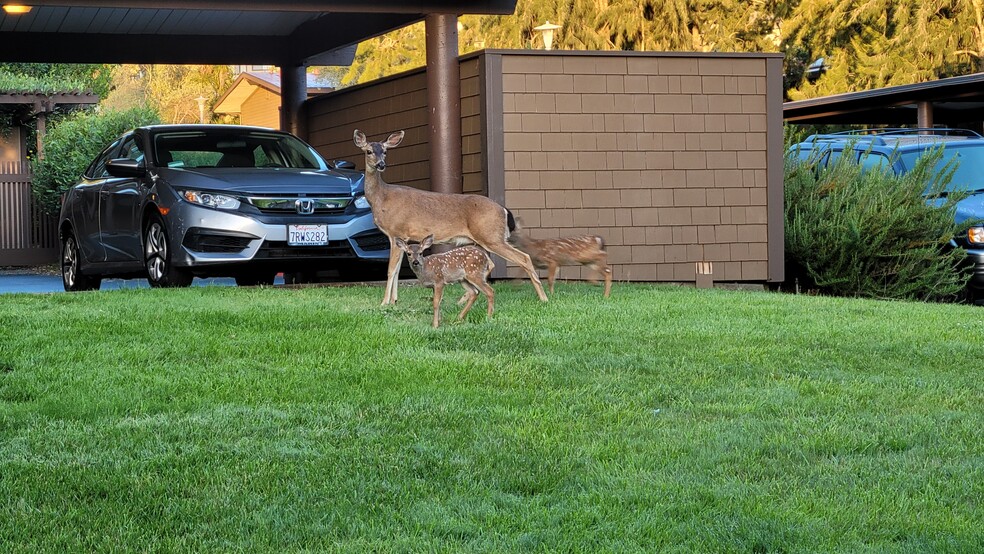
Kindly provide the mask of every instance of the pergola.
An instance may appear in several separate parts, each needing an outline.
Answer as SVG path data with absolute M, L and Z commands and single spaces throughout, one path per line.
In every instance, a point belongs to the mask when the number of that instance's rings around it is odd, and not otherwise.
M 306 133 L 299 111 L 306 98 L 306 67 L 310 65 L 351 65 L 357 43 L 421 20 L 426 22 L 427 83 L 430 120 L 431 176 L 434 190 L 459 193 L 461 185 L 460 114 L 458 83 L 457 15 L 463 14 L 512 14 L 516 0 L 439 1 L 407 2 L 401 0 L 341 1 L 309 0 L 25 0 L 31 11 L 19 14 L 0 12 L 0 62 L 70 63 L 265 64 L 281 67 L 281 126 L 303 137 Z

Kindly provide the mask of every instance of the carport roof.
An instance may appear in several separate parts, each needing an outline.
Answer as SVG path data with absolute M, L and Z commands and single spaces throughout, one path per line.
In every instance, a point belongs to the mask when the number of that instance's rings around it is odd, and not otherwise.
M 984 120 L 984 72 L 970 75 L 948 78 L 922 83 L 883 88 L 783 103 L 783 116 L 786 123 L 807 124 L 866 124 L 911 125 L 917 123 L 917 106 L 920 101 L 932 103 L 933 122 L 951 125 L 963 125 Z
M 423 19 L 429 13 L 454 14 L 512 14 L 516 0 L 446 1 L 406 2 L 399 0 L 331 1 L 305 0 L 267 0 L 251 1 L 229 0 L 25 0 L 16 2 L 32 6 L 30 13 L 17 15 L 0 12 L 0 62 L 92 63 L 265 64 L 281 66 L 302 65 L 347 65 L 351 63 L 356 43 Z

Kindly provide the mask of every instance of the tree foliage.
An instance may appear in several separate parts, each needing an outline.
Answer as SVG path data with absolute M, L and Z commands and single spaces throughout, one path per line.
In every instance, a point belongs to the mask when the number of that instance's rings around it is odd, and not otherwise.
M 111 142 L 126 131 L 141 125 L 158 123 L 160 119 L 154 111 L 147 108 L 135 108 L 123 111 L 80 111 L 68 116 L 48 131 L 44 139 L 45 157 L 32 163 L 34 173 L 32 187 L 33 192 L 43 208 L 50 213 L 57 213 L 62 193 L 76 183 L 89 163 Z
M 785 245 L 788 281 L 798 280 L 801 286 L 832 295 L 925 300 L 955 299 L 966 285 L 969 276 L 964 265 L 965 250 L 949 247 L 950 240 L 967 225 L 954 223 L 956 204 L 966 195 L 942 193 L 952 176 L 952 165 L 939 172 L 935 168 L 942 155 L 942 148 L 921 157 L 913 170 L 898 176 L 890 171 L 864 170 L 852 157 L 844 156 L 828 167 L 818 167 L 817 160 L 800 161 L 792 154 L 787 156 L 785 166 Z
M 136 106 L 148 107 L 159 113 L 162 121 L 169 123 L 198 123 L 203 114 L 206 123 L 213 121 L 211 108 L 234 81 L 230 66 L 188 65 L 145 65 L 120 65 L 113 69 L 114 90 L 103 103 L 103 107 L 113 110 L 121 110 Z M 203 98 L 204 114 L 199 109 L 198 98 Z
M 547 21 L 561 25 L 554 38 L 554 49 L 599 50 L 782 52 L 785 56 L 784 85 L 789 100 L 925 81 L 984 70 L 984 0 L 594 0 L 582 2 L 551 0 L 518 0 L 512 16 L 462 16 L 459 20 L 459 51 L 464 53 L 481 48 L 521 49 L 543 47 L 542 38 L 533 28 Z M 362 43 L 355 62 L 343 79 L 343 84 L 359 83 L 424 65 L 425 61 L 424 24 L 420 23 Z M 828 69 L 821 79 L 812 82 L 804 78 L 806 67 L 822 56 Z

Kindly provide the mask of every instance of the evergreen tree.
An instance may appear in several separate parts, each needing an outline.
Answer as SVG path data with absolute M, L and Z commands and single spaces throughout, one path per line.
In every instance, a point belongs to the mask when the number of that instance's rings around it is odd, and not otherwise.
M 789 98 L 796 99 L 920 82 L 979 71 L 981 54 L 984 49 L 981 38 L 980 0 L 803 0 L 784 26 L 786 51 L 802 50 L 811 59 L 824 57 L 827 73 L 813 83 L 806 81 L 791 83 Z

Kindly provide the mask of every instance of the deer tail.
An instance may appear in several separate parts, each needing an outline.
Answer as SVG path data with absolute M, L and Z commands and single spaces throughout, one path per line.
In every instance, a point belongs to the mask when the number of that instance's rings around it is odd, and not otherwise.
M 505 208 L 507 217 L 507 225 L 511 235 L 518 227 L 516 220 L 512 212 L 507 208 Z

